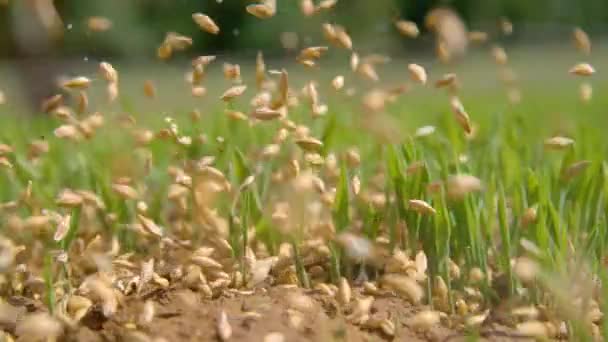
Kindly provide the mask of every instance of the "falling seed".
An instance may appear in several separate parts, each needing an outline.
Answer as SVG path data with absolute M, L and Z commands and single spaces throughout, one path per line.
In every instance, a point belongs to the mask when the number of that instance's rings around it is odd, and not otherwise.
M 211 34 L 215 35 L 219 34 L 220 30 L 220 29 L 212 19 L 208 16 L 204 14 L 200 13 L 194 13 L 193 15 L 192 13 L 192 18 L 197 25 L 203 30 Z
M 408 67 L 409 73 L 410 71 L 410 76 L 412 80 L 421 84 L 426 84 L 427 80 L 427 75 L 425 70 L 422 66 L 415 64 L 409 64 Z
M 105 80 L 110 83 L 113 83 L 118 82 L 118 74 L 117 72 L 111 64 L 106 62 L 101 62 L 99 66 L 99 72 L 102 77 Z
M 144 83 L 144 93 L 147 97 L 152 99 L 156 97 L 156 88 L 152 80 L 146 80 Z
M 266 78 L 266 66 L 264 60 L 263 55 L 261 51 L 258 51 L 256 58 L 256 88 L 261 89 Z
M 567 137 L 560 136 L 557 136 L 546 139 L 544 143 L 545 148 L 551 150 L 563 150 L 573 145 L 576 142 L 572 139 Z
M 309 47 L 302 50 L 299 55 L 297 59 L 317 59 L 321 57 L 323 53 L 325 53 L 328 49 L 328 47 L 324 46 L 312 46 L 314 47 Z
M 432 135 L 435 131 L 437 129 L 433 126 L 429 126 L 423 126 L 417 129 L 415 133 L 415 136 L 418 137 L 424 137 Z
M 266 107 L 262 107 L 260 108 L 255 108 L 251 113 L 251 117 L 263 121 L 267 121 L 276 119 L 281 117 L 282 116 L 282 112 L 278 110 L 276 110 Z
M 453 86 L 457 82 L 457 78 L 456 74 L 453 73 L 449 73 L 444 75 L 434 83 L 437 88 L 449 87 Z
M 562 177 L 566 180 L 573 179 L 571 178 L 575 177 L 581 173 L 591 165 L 591 161 L 587 160 L 583 160 L 581 161 L 575 162 L 571 164 L 565 169 L 563 174 Z
M 459 124 L 468 135 L 472 132 L 472 128 L 469 116 L 465 110 L 463 105 L 457 97 L 453 96 L 450 101 L 451 107 L 456 119 Z
M 163 44 L 166 44 L 171 47 L 172 50 L 181 51 L 186 49 L 191 46 L 192 46 L 193 42 L 192 38 L 173 32 L 169 32 L 166 36 Z
M 487 310 L 482 313 L 482 314 L 470 316 L 465 320 L 465 324 L 466 326 L 471 328 L 478 327 L 484 323 L 488 317 L 490 312 L 491 311 Z
M 461 175 L 453 175 L 448 178 L 447 185 L 447 194 L 449 198 L 455 199 L 459 199 L 472 192 L 479 192 L 482 188 L 481 181 L 476 177 L 469 175 L 459 174 Z
M 63 95 L 59 94 L 52 96 L 43 100 L 41 104 L 41 111 L 44 113 L 49 113 L 53 111 L 59 107 L 63 105 Z
M 105 17 L 99 16 L 92 16 L 87 19 L 87 26 L 90 31 L 95 32 L 104 32 L 109 30 L 112 28 L 113 24 L 111 20 Z
M 411 38 L 415 38 L 418 37 L 420 32 L 417 26 L 414 22 L 405 20 L 399 20 L 395 22 L 395 26 L 401 35 Z
M 506 18 L 504 17 L 500 19 L 500 27 L 503 34 L 509 36 L 507 35 L 511 35 L 513 32 L 513 24 Z
M 260 19 L 267 19 L 273 17 L 276 13 L 276 8 L 272 6 L 265 4 L 254 4 L 246 6 L 246 11 L 250 14 Z M 272 0 L 275 1 L 277 0 Z
M 526 208 L 522 216 L 521 222 L 522 226 L 526 227 L 527 226 L 536 222 L 537 218 L 537 211 L 536 207 L 528 207 L 530 208 Z
M 240 96 L 246 91 L 247 87 L 246 85 L 238 85 L 230 88 L 224 92 L 220 98 L 222 100 L 226 102 L 228 102 Z
M 506 65 L 508 61 L 508 57 L 506 52 L 503 47 L 498 46 L 494 46 L 491 51 L 493 57 L 496 63 L 500 65 Z
M 311 16 L 315 14 L 316 10 L 315 11 L 315 6 L 313 0 L 300 0 L 300 10 L 304 16 L 310 17 Z
M 323 145 L 322 141 L 319 140 L 311 137 L 306 137 L 301 139 L 297 139 L 295 142 L 299 147 L 306 151 L 314 152 L 318 152 L 322 149 Z
M 133 200 L 138 198 L 139 196 L 136 190 L 130 186 L 129 185 L 121 184 L 116 184 L 118 183 L 112 185 L 111 187 L 113 191 L 124 199 L 129 199 Z
M 331 84 L 333 88 L 333 89 L 337 91 L 342 89 L 344 85 L 344 77 L 340 75 L 338 75 L 332 79 Z
M 576 27 L 573 31 L 574 42 L 577 49 L 583 53 L 587 55 L 589 55 L 591 52 L 592 45 L 589 37 L 585 31 L 578 27 Z
M 173 53 L 173 49 L 172 48 L 168 43 L 164 42 L 158 47 L 157 52 L 157 57 L 162 60 L 167 60 L 171 57 Z
M 473 43 L 485 43 L 488 39 L 488 35 L 486 32 L 478 31 L 470 31 L 468 35 L 469 41 Z
M 408 203 L 409 208 L 421 214 L 432 214 L 432 215 L 436 214 L 436 210 L 426 202 L 422 200 L 410 199 Z
M 338 46 L 343 48 L 345 49 L 352 50 L 352 42 L 351 38 L 348 34 L 343 27 L 336 25 L 334 26 L 334 30 L 336 37 L 336 42 Z
M 73 89 L 80 90 L 86 89 L 90 86 L 91 82 L 92 81 L 88 78 L 83 76 L 73 78 L 69 79 L 60 82 L 60 86 L 63 88 L 70 90 L 75 90 Z
M 350 66 L 352 71 L 354 72 L 358 70 L 360 61 L 359 56 L 357 53 L 353 52 L 351 55 L 350 60 Z
M 587 103 L 591 101 L 593 94 L 593 89 L 591 84 L 589 83 L 583 83 L 580 85 L 579 92 L 580 99 L 583 103 Z
M 206 66 L 215 61 L 216 57 L 217 56 L 209 55 L 204 55 L 206 56 L 201 56 L 197 57 L 192 60 L 192 65 L 193 67 L 198 66 Z
M 569 73 L 580 76 L 590 76 L 594 74 L 595 70 L 590 64 L 586 63 L 579 63 L 572 67 L 569 71 Z

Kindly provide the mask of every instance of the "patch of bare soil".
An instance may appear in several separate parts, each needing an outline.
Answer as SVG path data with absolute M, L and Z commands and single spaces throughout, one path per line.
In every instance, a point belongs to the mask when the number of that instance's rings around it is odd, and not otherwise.
M 200 295 L 187 289 L 158 290 L 147 293 L 140 298 L 131 298 L 126 300 L 121 310 L 112 319 L 105 319 L 99 308 L 90 311 L 77 329 L 68 334 L 66 341 L 222 341 L 218 329 L 218 320 L 223 310 L 226 314 L 231 332 L 230 341 L 262 341 L 266 342 L 291 341 L 466 341 L 464 334 L 456 329 L 449 329 L 445 321 L 425 332 L 416 332 L 409 322 L 415 313 L 421 311 L 399 297 L 387 296 L 375 298 L 369 314 L 369 320 L 379 322 L 388 319 L 395 327 L 373 327 L 355 324 L 352 317 L 355 300 L 346 306 L 340 306 L 334 299 L 312 290 L 281 286 L 267 289 L 259 289 L 250 294 L 242 294 L 210 300 L 202 299 Z M 499 329 L 486 331 L 480 340 L 503 341 L 515 340 L 517 336 L 510 336 Z M 140 323 L 145 299 L 153 302 L 154 316 L 150 323 Z M 310 299 L 311 305 L 302 312 L 302 307 L 295 311 L 292 297 L 301 294 Z M 355 291 L 355 297 L 359 297 L 359 291 Z

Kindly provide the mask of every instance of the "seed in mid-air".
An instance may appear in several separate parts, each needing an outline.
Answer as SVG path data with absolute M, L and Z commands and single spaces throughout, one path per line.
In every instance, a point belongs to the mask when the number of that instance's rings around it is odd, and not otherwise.
M 593 89 L 591 84 L 589 83 L 582 83 L 579 87 L 579 95 L 580 99 L 583 103 L 587 103 L 591 101 L 593 94 Z
M 411 38 L 417 38 L 420 32 L 415 22 L 404 20 L 399 20 L 395 22 L 395 26 L 400 33 L 405 36 Z
M 311 16 L 315 14 L 315 6 L 313 0 L 301 0 L 300 3 L 300 10 L 304 16 L 310 17 Z
M 561 136 L 554 136 L 556 137 L 552 137 L 545 140 L 544 145 L 546 149 L 555 150 L 562 150 L 567 148 L 573 145 L 574 144 L 574 140 L 570 138 Z
M 513 32 L 513 25 L 511 21 L 504 17 L 500 18 L 500 26 L 501 30 L 504 35 L 511 35 Z
M 471 175 L 462 174 L 458 175 L 453 175 L 448 178 L 447 183 L 447 197 L 454 199 L 459 199 L 463 197 L 467 194 L 473 192 L 477 192 L 481 190 L 482 186 L 481 182 L 478 178 Z
M 99 72 L 102 77 L 105 80 L 110 83 L 118 82 L 118 74 L 117 72 L 111 64 L 106 62 L 101 62 L 99 66 Z
M 220 30 L 219 26 L 208 16 L 204 14 L 200 13 L 194 13 L 193 15 L 192 13 L 192 18 L 197 25 L 202 29 L 207 32 L 215 35 L 219 34 Z
M 90 31 L 95 32 L 103 32 L 107 31 L 111 29 L 113 25 L 111 20 L 105 17 L 99 16 L 92 16 L 87 19 L 87 26 Z
M 585 31 L 578 27 L 576 27 L 573 31 L 574 42 L 577 49 L 587 55 L 591 54 L 591 47 L 592 49 L 591 41 L 588 35 Z
M 340 75 L 338 75 L 333 79 L 331 83 L 334 90 L 337 90 L 335 91 L 342 89 L 344 85 L 344 77 Z
M 468 34 L 469 41 L 473 43 L 483 43 L 487 41 L 488 39 L 488 35 L 486 32 L 478 31 L 470 31 Z
M 276 14 L 276 8 L 267 4 L 251 4 L 246 7 L 246 11 L 250 14 L 260 19 L 266 19 L 272 17 Z
M 305 137 L 295 141 L 296 144 L 301 148 L 306 151 L 311 152 L 317 152 L 321 150 L 323 146 L 323 143 L 319 140 L 315 138 L 309 137 Z
M 409 208 L 419 213 L 424 214 L 436 214 L 436 210 L 433 207 L 423 200 L 412 199 L 408 201 L 408 204 Z
M 146 80 L 144 83 L 144 94 L 149 98 L 155 98 L 156 96 L 156 88 L 154 84 L 151 80 Z
M 410 71 L 410 76 L 412 80 L 421 84 L 426 84 L 427 80 L 427 74 L 424 68 L 421 66 L 417 64 L 409 64 L 408 67 L 409 73 Z
M 234 86 L 225 91 L 220 98 L 222 100 L 226 102 L 228 102 L 239 96 L 240 96 L 246 91 L 247 87 L 246 85 L 237 85 L 239 86 Z
M 581 63 L 577 64 L 571 68 L 570 67 L 569 73 L 580 76 L 590 76 L 594 74 L 595 73 L 595 69 L 590 64 L 586 63 Z
M 498 46 L 494 46 L 491 51 L 493 57 L 496 63 L 500 65 L 506 65 L 508 61 L 508 57 L 506 52 L 503 47 Z
M 90 86 L 91 82 L 92 81 L 88 78 L 83 76 L 73 78 L 69 79 L 60 82 L 60 86 L 63 88 L 68 89 L 75 89 L 79 90 L 86 89 Z
M 470 118 L 463 105 L 458 98 L 454 96 L 451 98 L 450 103 L 453 112 L 457 121 L 466 133 L 469 134 L 472 132 L 472 126 L 470 120 Z

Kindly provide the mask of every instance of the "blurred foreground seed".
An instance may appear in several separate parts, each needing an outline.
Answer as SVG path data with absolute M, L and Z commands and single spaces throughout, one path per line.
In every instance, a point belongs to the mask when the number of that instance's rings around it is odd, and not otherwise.
M 227 313 L 223 310 L 222 310 L 217 320 L 217 330 L 220 340 L 225 341 L 229 340 L 231 338 L 232 334 L 232 329 L 228 321 Z
M 546 139 L 544 143 L 545 148 L 551 150 L 562 150 L 567 148 L 571 146 L 575 143 L 573 139 L 566 137 L 560 136 L 557 136 Z
M 436 214 L 436 210 L 433 207 L 423 200 L 412 199 L 407 202 L 409 203 L 408 204 L 409 208 L 421 214 Z
M 111 20 L 105 17 L 99 16 L 92 16 L 87 19 L 87 26 L 90 31 L 95 32 L 104 32 L 109 30 L 112 28 L 113 24 Z
M 211 34 L 217 35 L 220 31 L 220 29 L 212 19 L 208 16 L 204 14 L 200 13 L 194 13 L 193 15 L 192 13 L 192 18 L 197 25 L 203 30 Z
M 590 38 L 589 37 L 585 31 L 578 27 L 576 27 L 573 31 L 574 42 L 577 49 L 588 56 L 591 52 L 591 47 L 592 47 Z
M 401 35 L 411 38 L 417 38 L 420 32 L 415 22 L 404 20 L 399 20 L 395 22 L 395 26 Z
M 461 175 L 453 175 L 448 177 L 447 184 L 447 196 L 452 199 L 459 199 L 463 197 L 467 194 L 473 192 L 479 192 L 482 188 L 481 181 L 476 177 L 469 175 L 459 174 Z

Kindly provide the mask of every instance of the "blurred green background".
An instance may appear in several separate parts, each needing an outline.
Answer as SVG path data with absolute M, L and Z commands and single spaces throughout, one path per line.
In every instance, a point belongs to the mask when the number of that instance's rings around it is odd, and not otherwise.
M 438 6 L 448 6 L 454 8 L 464 19 L 471 29 L 497 30 L 496 23 L 501 16 L 508 17 L 515 25 L 516 29 L 513 39 L 524 38 L 533 39 L 529 32 L 536 33 L 546 40 L 549 32 L 558 40 L 561 32 L 554 27 L 563 27 L 569 29 L 574 25 L 583 27 L 591 34 L 605 31 L 608 23 L 608 1 L 604 0 L 383 0 L 339 0 L 336 9 L 304 20 L 296 0 L 278 0 L 278 12 L 276 16 L 263 22 L 245 12 L 245 6 L 253 1 L 237 0 L 56 0 L 55 4 L 60 13 L 66 27 L 62 40 L 58 42 L 54 52 L 65 55 L 90 54 L 129 57 L 150 56 L 169 30 L 194 37 L 194 46 L 191 52 L 243 51 L 261 49 L 269 53 L 282 51 L 280 34 L 287 31 L 298 33 L 301 41 L 319 42 L 321 22 L 332 21 L 345 26 L 353 36 L 367 44 L 384 44 L 399 36 L 390 23 L 392 18 L 400 17 L 415 21 L 423 28 L 424 15 L 431 9 Z M 2 0 L 6 5 L 0 7 L 0 58 L 17 57 L 15 38 L 15 20 L 31 20 L 27 18 L 16 19 L 15 8 L 19 1 L 27 2 L 37 0 Z M 223 31 L 214 37 L 201 31 L 192 22 L 190 15 L 195 12 L 203 12 L 214 18 Z M 86 19 L 91 16 L 104 16 L 114 21 L 112 31 L 101 33 L 91 33 L 86 28 Z M 402 39 L 402 44 L 416 44 Z

